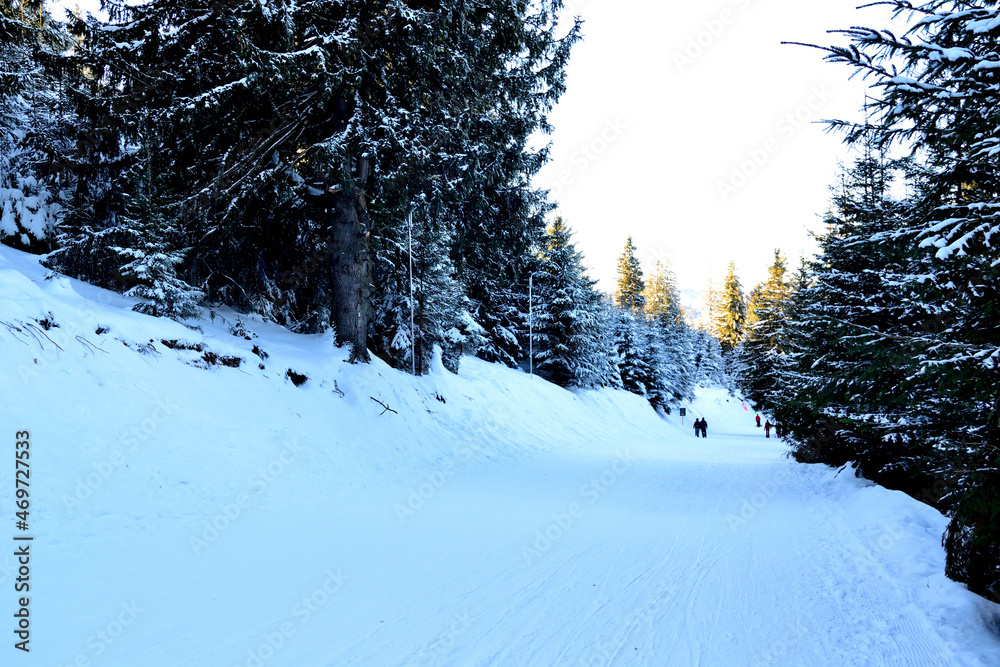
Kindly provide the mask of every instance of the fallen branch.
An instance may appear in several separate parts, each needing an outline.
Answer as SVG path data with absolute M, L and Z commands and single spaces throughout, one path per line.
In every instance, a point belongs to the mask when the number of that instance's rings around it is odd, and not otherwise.
M 29 343 L 21 338 L 18 334 L 23 334 L 23 330 L 20 328 L 12 324 L 6 322 L 0 321 L 0 324 L 3 324 L 11 333 L 15 339 L 24 344 L 29 346 Z
M 20 331 L 25 332 L 31 336 L 39 346 L 42 351 L 46 350 L 42 341 L 34 331 L 28 325 L 24 325 L 24 329 Z
M 398 412 L 392 409 L 384 403 L 373 397 L 369 397 L 374 401 L 383 407 L 384 409 L 380 415 L 384 415 L 388 411 L 398 415 Z
M 110 354 L 98 346 L 90 342 L 84 338 L 80 335 L 76 335 L 76 340 L 85 346 L 93 350 L 101 351 L 106 354 Z
M 56 342 L 49 337 L 45 331 L 38 327 L 32 324 L 28 323 L 25 326 L 31 330 L 36 331 L 43 336 L 57 348 L 61 351 L 65 351 Z

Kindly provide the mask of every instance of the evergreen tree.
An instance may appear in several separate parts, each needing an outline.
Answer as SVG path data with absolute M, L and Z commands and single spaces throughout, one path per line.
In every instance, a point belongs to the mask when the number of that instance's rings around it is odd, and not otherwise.
M 671 407 L 685 397 L 676 373 L 676 365 L 680 360 L 671 357 L 663 331 L 650 320 L 639 320 L 642 337 L 640 340 L 639 355 L 645 367 L 649 369 L 647 378 L 645 382 L 646 396 L 653 408 L 669 414 Z
M 707 282 L 705 290 L 702 294 L 702 302 L 703 310 L 699 315 L 696 325 L 709 331 L 714 330 L 715 323 L 719 315 L 722 311 L 721 302 L 721 293 L 717 288 L 715 280 L 710 276 Z
M 910 189 L 918 193 L 914 201 L 895 201 L 890 195 L 893 174 L 913 171 L 909 161 L 893 162 L 868 143 L 866 153 L 845 175 L 828 219 L 829 230 L 820 240 L 822 252 L 809 268 L 808 279 L 800 275 L 793 281 L 795 294 L 789 303 L 787 324 L 776 333 L 786 352 L 777 362 L 779 388 L 766 393 L 766 400 L 791 433 L 798 460 L 841 465 L 851 460 L 861 475 L 938 504 L 944 509 L 965 493 L 971 481 L 966 471 L 954 464 L 968 454 L 968 434 L 960 445 L 955 435 L 974 429 L 985 404 L 971 393 L 958 393 L 949 389 L 935 360 L 947 329 L 940 314 L 955 306 L 951 296 L 944 300 L 927 278 L 936 274 L 932 255 L 919 247 L 907 225 L 922 216 L 923 185 Z M 928 498 L 927 490 L 940 485 L 948 492 Z M 824 424 L 825 438 L 813 438 L 817 424 Z M 968 553 L 953 546 L 955 554 Z
M 379 2 L 214 2 L 133 4 L 108 1 L 109 24 L 78 21 L 80 66 L 92 72 L 79 106 L 93 137 L 109 136 L 106 147 L 92 141 L 90 162 L 106 165 L 100 190 L 86 193 L 67 232 L 67 248 L 53 264 L 76 275 L 100 280 L 102 268 L 117 289 L 123 260 L 93 263 L 94 248 L 122 247 L 131 255 L 158 241 L 145 238 L 152 231 L 180 256 L 176 277 L 204 290 L 208 299 L 260 312 L 302 331 L 334 325 L 340 342 L 352 345 L 352 359 L 366 359 L 371 298 L 378 300 L 378 313 L 394 321 L 408 285 L 407 262 L 399 262 L 408 211 L 434 221 L 463 291 L 474 297 L 466 311 L 490 326 L 484 351 L 512 364 L 518 355 L 518 287 L 547 209 L 543 193 L 530 187 L 530 177 L 545 162 L 547 152 L 528 149 L 528 138 L 547 127 L 546 115 L 564 88 L 565 65 L 580 25 L 560 39 L 555 35 L 560 2 L 469 5 L 459 0 L 433 5 L 386 0 Z M 118 202 L 102 200 L 111 192 L 124 193 Z
M 615 342 L 619 360 L 619 370 L 622 389 L 652 400 L 659 400 L 657 373 L 650 348 L 650 341 L 644 321 L 638 318 L 631 310 L 619 309 L 615 329 Z
M 723 289 L 720 295 L 719 311 L 715 313 L 714 332 L 720 343 L 724 354 L 730 353 L 743 339 L 746 320 L 746 307 L 745 298 L 736 272 L 735 263 L 731 261 L 728 267 Z
M 538 314 L 536 332 L 536 365 L 541 376 L 561 386 L 598 386 L 606 372 L 606 349 L 600 346 L 600 321 L 599 298 L 594 288 L 596 282 L 587 277 L 580 254 L 571 240 L 572 233 L 561 217 L 557 217 L 548 231 L 540 255 L 540 270 L 535 273 Z
M 370 336 L 377 350 L 389 353 L 386 360 L 408 371 L 412 368 L 419 375 L 429 372 L 436 348 L 441 349 L 441 360 L 446 369 L 457 373 L 462 355 L 473 354 L 485 341 L 485 332 L 470 314 L 471 304 L 456 276 L 454 266 L 448 255 L 452 232 L 429 220 L 416 219 L 413 239 L 413 273 L 412 330 L 410 295 L 378 295 L 375 300 L 376 315 Z
M 199 238 L 212 243 L 226 236 L 217 208 L 228 206 L 235 212 L 247 203 L 236 186 L 223 195 L 215 191 L 231 185 L 224 179 L 257 178 L 261 171 L 246 163 L 227 169 L 224 156 L 233 156 L 240 134 L 254 127 L 250 115 L 257 99 L 266 98 L 249 90 L 261 80 L 252 76 L 246 53 L 263 34 L 248 28 L 253 22 L 249 3 L 177 3 L 155 2 L 138 5 L 108 0 L 101 5 L 111 22 L 77 18 L 73 25 L 79 44 L 72 59 L 84 75 L 75 97 L 84 132 L 77 177 L 82 184 L 64 230 L 63 249 L 50 259 L 52 267 L 99 284 L 155 299 L 151 304 L 139 304 L 138 308 L 162 313 L 154 295 L 181 291 L 196 299 L 198 276 L 190 255 L 191 239 Z M 236 281 L 223 256 L 212 267 L 229 285 Z M 261 179 L 260 192 L 268 191 L 266 180 Z
M 691 346 L 694 354 L 695 376 L 699 386 L 725 385 L 726 381 L 726 376 L 721 346 L 717 338 L 705 329 L 698 328 L 691 331 L 692 342 Z
M 658 261 L 651 276 L 646 283 L 643 295 L 645 315 L 650 318 L 668 324 L 678 325 L 683 324 L 683 314 L 675 275 L 668 265 Z
M 469 315 L 465 307 L 467 301 L 460 283 L 456 280 L 454 267 L 447 253 L 450 236 L 426 226 L 419 238 L 415 251 L 416 349 L 418 374 L 425 372 L 429 366 L 435 347 L 441 347 L 443 365 L 453 372 L 457 372 L 464 349 L 482 330 L 473 324 L 472 329 L 462 330 Z
M 763 291 L 764 287 L 762 282 L 754 287 L 747 296 L 746 303 L 746 313 L 747 311 L 745 327 L 748 332 L 759 320 L 758 312 L 762 307 Z
M 642 271 L 631 236 L 629 236 L 618 264 L 618 275 L 615 302 L 619 308 L 636 313 L 641 313 L 645 305 L 643 295 L 645 288 Z
M 951 404 L 949 414 L 961 415 L 935 444 L 950 448 L 955 459 L 947 468 L 952 498 L 957 498 L 946 540 L 949 576 L 967 583 L 972 590 L 1000 598 L 1000 425 L 1000 382 L 995 363 L 1000 354 L 1000 268 L 997 261 L 1000 244 L 1000 167 L 996 150 L 1000 143 L 994 117 L 1000 98 L 1000 84 L 995 73 L 1000 9 L 994 3 L 947 0 L 917 4 L 895 0 L 889 3 L 899 17 L 919 16 L 905 36 L 859 29 L 848 31 L 852 45 L 831 48 L 829 60 L 846 63 L 875 79 L 882 92 L 876 102 L 876 138 L 883 146 L 899 140 L 916 146 L 925 163 L 919 198 L 904 237 L 931 253 L 922 284 L 921 299 L 929 305 L 931 325 L 907 332 L 904 339 L 921 371 L 936 388 L 936 393 Z M 868 130 L 849 127 L 849 140 L 858 142 Z
M 405 265 L 397 260 L 405 231 L 399 224 L 409 210 L 431 209 L 455 229 L 449 250 L 458 277 L 471 301 L 470 313 L 488 333 L 477 355 L 515 367 L 527 352 L 527 291 L 532 249 L 539 242 L 549 205 L 543 192 L 531 187 L 530 180 L 547 158 L 547 151 L 532 149 L 530 139 L 538 131 L 548 131 L 547 114 L 564 89 L 565 68 L 571 48 L 581 34 L 576 22 L 562 38 L 555 35 L 561 2 L 506 3 L 493 0 L 472 7 L 460 0 L 442 3 L 432 12 L 406 14 L 414 24 L 394 29 L 393 34 L 416 36 L 421 49 L 405 59 L 416 69 L 409 80 L 423 83 L 395 93 L 413 104 L 409 117 L 394 122 L 391 137 L 398 140 L 392 163 L 383 160 L 388 177 L 375 181 L 370 212 L 373 222 L 377 293 L 392 294 L 402 284 Z M 399 76 L 398 56 L 394 56 L 386 87 L 398 89 L 407 81 Z
M 62 168 L 66 160 L 67 142 L 64 135 L 71 123 L 61 115 L 62 93 L 57 71 L 57 52 L 69 47 L 69 39 L 62 27 L 52 19 L 42 2 L 23 0 L 6 0 L 0 3 L 0 242 L 31 252 L 44 252 L 52 249 L 56 228 L 62 216 L 65 181 Z
M 675 404 L 693 395 L 694 371 L 690 333 L 684 319 L 675 275 L 666 264 L 658 262 L 646 286 L 644 294 L 646 316 L 655 339 L 652 343 L 659 358 L 657 362 L 662 379 L 664 398 L 661 402 Z
M 617 389 L 623 389 L 621 366 L 622 359 L 618 351 L 617 339 L 619 310 L 609 295 L 595 294 L 594 307 L 597 319 L 594 331 L 595 335 L 596 354 L 593 358 L 593 374 L 588 383 L 593 386 Z
M 822 252 L 810 268 L 811 285 L 796 296 L 796 313 L 786 341 L 794 357 L 792 381 L 797 384 L 797 397 L 783 409 L 797 410 L 800 403 L 811 416 L 805 421 L 842 420 L 835 445 L 826 442 L 819 453 L 802 450 L 800 456 L 806 461 L 815 455 L 831 463 L 855 461 L 870 477 L 879 478 L 880 456 L 874 452 L 884 435 L 894 435 L 891 423 L 914 424 L 913 418 L 903 416 L 918 396 L 902 387 L 913 370 L 909 357 L 898 354 L 897 345 L 886 337 L 899 335 L 920 322 L 920 314 L 907 307 L 911 297 L 907 277 L 918 272 L 910 249 L 895 236 L 909 210 L 905 202 L 894 201 L 889 194 L 894 166 L 879 155 L 861 158 L 842 178 L 842 189 L 834 198 L 835 210 L 826 218 L 830 229 L 820 240 Z
M 786 352 L 782 337 L 787 318 L 790 290 L 786 277 L 787 270 L 785 259 L 779 250 L 775 250 L 774 261 L 769 269 L 768 280 L 754 288 L 748 301 L 747 315 L 746 338 L 738 348 L 741 370 L 739 384 L 744 393 L 758 408 L 765 403 L 768 391 L 776 384 L 780 356 Z

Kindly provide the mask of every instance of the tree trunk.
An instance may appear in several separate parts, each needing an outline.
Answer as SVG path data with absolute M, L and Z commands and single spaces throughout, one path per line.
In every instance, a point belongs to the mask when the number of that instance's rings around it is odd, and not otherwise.
M 350 363 L 369 362 L 370 358 L 367 348 L 367 330 L 371 315 L 372 270 L 368 247 L 368 234 L 361 217 L 364 206 L 363 192 L 354 187 L 348 186 L 338 193 L 332 194 L 330 203 L 331 227 L 330 231 L 333 292 L 331 310 L 337 336 L 338 344 L 350 346 Z

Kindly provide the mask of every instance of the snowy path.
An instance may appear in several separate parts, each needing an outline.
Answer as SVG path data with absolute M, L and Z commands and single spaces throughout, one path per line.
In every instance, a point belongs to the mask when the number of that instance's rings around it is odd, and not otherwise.
M 42 343 L 0 328 L 0 437 L 31 431 L 31 654 L 0 646 L 1 665 L 152 667 L 315 667 L 631 665 L 726 667 L 750 665 L 857 666 L 1000 666 L 999 610 L 943 576 L 943 516 L 923 504 L 823 467 L 795 465 L 721 389 L 704 390 L 688 410 L 710 422 L 710 439 L 697 441 L 676 416 L 663 420 L 639 397 L 612 390 L 571 393 L 519 372 L 467 358 L 458 377 L 438 367 L 427 377 L 413 378 L 380 364 L 351 366 L 327 336 L 297 336 L 264 322 L 247 320 L 258 338 L 232 335 L 225 318 L 201 323 L 203 331 L 135 314 L 124 298 L 65 278 L 47 280 L 35 257 L 0 248 L 0 304 L 5 322 L 55 321 Z M 16 561 L 6 548 L 0 558 L 0 607 L 13 614 Z M 239 369 L 206 365 L 200 352 L 164 342 L 191 339 L 216 353 L 246 360 Z M 0 504 L 13 520 L 13 475 L 0 479 Z M 286 368 L 311 378 L 300 388 L 287 381 Z M 394 407 L 388 415 L 371 398 Z
M 604 453 L 578 449 L 438 478 L 440 484 L 413 515 L 399 513 L 413 485 L 387 497 L 383 492 L 284 504 L 290 497 L 238 524 L 193 563 L 191 550 L 172 533 L 142 535 L 110 548 L 141 556 L 134 563 L 108 562 L 106 542 L 74 544 L 72 557 L 101 581 L 118 581 L 120 591 L 99 593 L 109 601 L 135 599 L 144 610 L 121 643 L 94 664 L 135 665 L 803 665 L 985 665 L 1000 657 L 997 647 L 979 647 L 979 658 L 955 640 L 962 631 L 926 603 L 943 583 L 938 563 L 928 562 L 924 572 L 900 571 L 898 551 L 940 535 L 906 499 L 865 510 L 866 494 L 897 495 L 834 477 L 829 470 L 792 465 L 757 430 L 736 434 L 714 433 L 708 441 L 622 443 Z M 78 582 L 79 603 L 94 608 L 90 580 Z M 188 573 L 166 586 L 157 573 Z M 415 481 L 433 485 L 432 474 Z

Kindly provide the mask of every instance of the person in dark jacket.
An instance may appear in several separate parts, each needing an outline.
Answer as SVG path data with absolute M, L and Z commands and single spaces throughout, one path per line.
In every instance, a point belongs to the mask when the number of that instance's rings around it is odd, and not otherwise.
M 701 418 L 701 433 L 703 438 L 707 438 L 707 422 L 705 418 Z

